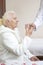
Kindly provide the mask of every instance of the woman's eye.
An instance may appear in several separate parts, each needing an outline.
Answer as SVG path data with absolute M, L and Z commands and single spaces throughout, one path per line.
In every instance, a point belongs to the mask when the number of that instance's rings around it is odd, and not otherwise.
M 17 17 L 13 18 L 14 20 L 18 18 L 15 18 Z

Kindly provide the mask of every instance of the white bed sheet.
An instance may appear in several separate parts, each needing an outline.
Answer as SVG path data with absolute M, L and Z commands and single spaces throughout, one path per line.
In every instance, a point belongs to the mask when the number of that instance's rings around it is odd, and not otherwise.
M 34 61 L 33 60 L 32 65 L 43 65 L 43 61 Z
M 35 55 L 38 56 L 43 56 L 43 38 L 39 39 L 32 39 L 32 41 L 29 47 L 30 52 Z

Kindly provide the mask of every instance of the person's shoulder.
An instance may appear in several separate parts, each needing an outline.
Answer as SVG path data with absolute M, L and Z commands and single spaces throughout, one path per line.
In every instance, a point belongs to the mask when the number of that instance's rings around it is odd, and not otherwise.
M 4 33 L 10 32 L 9 28 L 6 27 L 2 25 L 0 27 L 0 32 L 1 34 Z

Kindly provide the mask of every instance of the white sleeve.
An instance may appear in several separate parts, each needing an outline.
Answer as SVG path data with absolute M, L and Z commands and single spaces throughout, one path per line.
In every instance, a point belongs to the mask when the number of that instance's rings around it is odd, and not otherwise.
M 33 57 L 31 56 L 35 56 L 29 51 L 29 47 L 32 41 L 32 39 L 30 37 L 26 36 L 25 35 L 24 42 L 24 46 L 25 44 L 24 48 L 25 46 L 24 50 L 28 58 Z M 26 47 L 27 47 L 27 48 L 26 49 Z
M 34 21 L 35 26 L 36 24 L 36 30 L 41 24 L 42 26 L 43 20 L 43 0 L 41 0 L 41 4 L 37 15 Z
M 23 42 L 25 46 L 26 48 L 27 46 L 27 50 L 28 49 L 32 40 L 29 36 L 25 36 Z
M 3 45 L 6 47 L 4 48 L 6 48 L 10 51 L 19 56 L 23 54 L 24 54 L 24 53 L 27 49 L 31 40 L 30 39 L 29 37 L 28 40 L 26 36 L 24 40 L 20 45 L 17 40 L 13 34 L 9 32 L 6 32 L 2 34 Z M 26 42 L 26 40 L 27 40 L 27 41 Z M 30 41 L 29 42 L 29 40 L 30 40 Z
M 12 33 L 6 32 L 2 34 L 3 44 L 8 50 L 14 53 L 14 54 L 19 56 L 19 55 L 23 54 L 23 50 L 22 46 L 23 48 L 22 44 L 18 44 L 18 42 L 16 38 Z
M 26 55 L 29 59 L 30 58 L 34 56 L 32 53 L 31 54 L 29 50 L 26 51 Z
M 4 47 L 8 49 L 10 51 L 16 55 L 20 56 L 21 55 L 25 53 L 29 47 L 30 44 L 32 39 L 27 36 L 25 36 L 25 37 L 21 43 L 19 45 L 19 43 L 16 38 L 13 34 L 9 32 L 6 32 L 2 34 L 2 38 Z

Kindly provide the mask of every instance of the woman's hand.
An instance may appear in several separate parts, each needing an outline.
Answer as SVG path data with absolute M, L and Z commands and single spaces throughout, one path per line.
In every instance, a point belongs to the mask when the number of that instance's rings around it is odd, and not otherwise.
M 35 56 L 34 56 L 29 59 L 32 61 L 39 61 L 39 59 Z
M 31 26 L 31 24 L 26 24 L 25 26 L 26 34 L 27 36 L 31 36 L 34 28 L 35 27 Z

